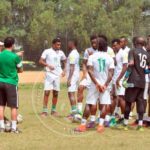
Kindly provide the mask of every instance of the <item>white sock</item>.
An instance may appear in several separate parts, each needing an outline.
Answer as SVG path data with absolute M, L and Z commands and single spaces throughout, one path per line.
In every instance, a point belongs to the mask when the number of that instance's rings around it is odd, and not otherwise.
M 12 125 L 11 128 L 15 130 L 16 130 L 17 126 L 17 121 L 12 121 Z
M 121 114 L 121 118 L 124 118 L 124 114 Z
M 90 121 L 93 122 L 95 122 L 96 118 L 95 115 L 91 115 L 90 117 Z
M 130 112 L 129 116 L 132 117 L 133 116 L 133 112 Z
M 5 128 L 4 120 L 0 120 L 0 128 Z
M 124 119 L 124 124 L 127 125 L 128 125 L 128 119 Z
M 87 120 L 83 118 L 81 121 L 81 125 L 86 125 L 87 121 Z
M 79 112 L 83 112 L 82 111 L 83 104 L 81 103 L 77 103 L 77 108 Z
M 109 122 L 111 117 L 108 115 L 105 116 L 105 121 Z
M 143 120 L 139 120 L 138 123 L 139 126 L 143 126 Z
M 120 107 L 117 107 L 116 105 L 115 110 L 114 112 L 118 114 L 119 112 Z
M 101 118 L 99 120 L 99 125 L 102 126 L 103 126 L 104 122 L 104 120 L 105 119 Z

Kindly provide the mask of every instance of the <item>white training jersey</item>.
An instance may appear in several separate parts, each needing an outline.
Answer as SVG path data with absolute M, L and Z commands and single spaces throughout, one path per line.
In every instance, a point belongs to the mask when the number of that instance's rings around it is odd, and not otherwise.
M 87 65 L 89 66 L 93 66 L 94 70 L 94 74 L 95 78 L 99 80 L 100 82 L 100 84 L 105 84 L 105 81 L 106 83 L 108 77 L 109 69 L 114 69 L 114 61 L 107 52 L 103 52 L 99 51 L 100 52 L 95 53 L 89 57 L 88 63 Z
M 123 67 L 123 65 L 128 63 L 128 56 L 127 52 L 123 51 L 125 50 L 120 49 L 116 55 L 115 57 L 116 61 L 116 65 L 114 73 L 113 82 L 115 83 L 121 72 Z
M 88 48 L 85 50 L 83 59 L 88 60 L 89 56 L 95 53 L 96 52 L 98 51 L 96 50 L 91 47 L 89 48 Z
M 71 64 L 75 65 L 75 69 L 73 75 L 74 76 L 79 77 L 80 73 L 80 69 L 79 62 L 80 56 L 77 50 L 78 49 L 73 49 L 70 53 L 67 59 L 67 79 L 69 77 L 70 67 Z
M 127 45 L 123 50 L 128 54 L 129 54 L 130 49 Z
M 115 58 L 115 54 L 112 48 L 108 46 L 107 48 L 107 52 L 111 58 Z
M 61 63 L 62 60 L 66 60 L 66 57 L 63 51 L 59 50 L 55 51 L 53 48 L 48 49 L 44 50 L 44 51 L 41 56 L 42 59 L 46 59 L 45 60 L 48 65 L 52 65 L 54 68 L 54 70 L 51 70 L 47 67 L 45 67 L 46 72 L 50 73 L 48 74 L 55 77 L 56 75 L 56 77 L 60 76 L 62 72 Z

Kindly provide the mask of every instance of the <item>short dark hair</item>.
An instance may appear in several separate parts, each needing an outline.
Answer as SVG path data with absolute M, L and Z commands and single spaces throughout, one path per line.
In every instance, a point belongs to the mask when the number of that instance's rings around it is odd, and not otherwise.
M 99 38 L 103 38 L 106 42 L 108 42 L 108 38 L 104 35 L 103 34 L 99 34 L 98 36 Z
M 61 40 L 58 36 L 56 39 L 55 37 L 52 41 L 52 44 L 54 44 L 58 42 L 61 42 Z
M 98 41 L 98 50 L 101 51 L 107 51 L 107 47 L 108 45 L 105 39 L 101 38 L 99 38 Z
M 9 48 L 13 46 L 15 42 L 15 39 L 12 37 L 8 37 L 4 40 L 4 44 L 5 48 Z
M 113 39 L 112 42 L 112 44 L 116 43 L 120 44 L 120 40 L 118 39 Z
M 93 41 L 91 40 L 97 39 L 97 35 L 91 35 L 90 37 L 90 41 Z
M 77 48 L 78 43 L 77 39 L 69 39 L 69 42 L 73 42 L 73 43 Z

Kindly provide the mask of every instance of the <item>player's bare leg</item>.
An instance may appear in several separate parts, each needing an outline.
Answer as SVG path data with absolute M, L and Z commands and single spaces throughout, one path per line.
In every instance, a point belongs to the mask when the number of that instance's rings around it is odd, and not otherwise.
M 58 100 L 58 91 L 53 90 L 53 94 L 52 103 L 51 111 L 51 115 L 56 116 L 58 116 L 58 113 L 56 111 L 56 107 Z
M 102 132 L 104 131 L 104 123 L 106 115 L 110 113 L 110 105 L 100 105 L 101 111 L 101 113 L 99 121 L 99 125 L 98 126 L 97 131 L 101 133 Z
M 83 101 L 84 95 L 83 96 L 85 88 L 83 85 L 80 85 L 78 89 L 77 98 L 77 108 L 79 113 L 82 114 Z
M 45 117 L 46 116 L 48 115 L 48 110 L 47 106 L 48 108 L 48 103 L 50 92 L 51 91 L 44 91 L 44 95 L 43 104 L 43 110 L 41 114 L 41 116 Z
M 96 105 L 92 105 L 86 104 L 83 115 L 81 122 L 81 126 L 80 124 L 76 129 L 75 127 L 75 131 L 80 132 L 85 132 L 87 129 L 87 119 L 89 118 L 90 114 L 93 115 L 97 113 L 95 112 L 96 110 L 97 105 L 96 107 Z
M 5 128 L 4 121 L 4 106 L 0 106 L 0 132 L 4 132 Z
M 121 109 L 121 117 L 118 121 L 117 123 L 120 124 L 121 123 L 122 124 L 124 119 L 125 105 L 125 103 L 124 96 L 118 96 L 119 105 Z

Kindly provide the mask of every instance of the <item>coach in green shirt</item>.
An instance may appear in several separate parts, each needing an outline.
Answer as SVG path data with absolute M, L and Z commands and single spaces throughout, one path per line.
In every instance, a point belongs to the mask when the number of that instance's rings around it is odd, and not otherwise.
M 17 128 L 17 118 L 18 100 L 18 94 L 17 90 L 18 80 L 18 73 L 23 71 L 22 66 L 21 60 L 19 56 L 12 52 L 12 51 L 14 47 L 15 40 L 11 37 L 7 37 L 4 41 L 4 45 L 5 49 L 0 53 L 0 132 L 4 132 L 5 131 L 4 118 L 4 110 L 5 106 L 7 106 L 11 108 L 11 121 L 12 119 L 11 128 L 11 132 L 16 133 L 20 132 L 19 131 Z

